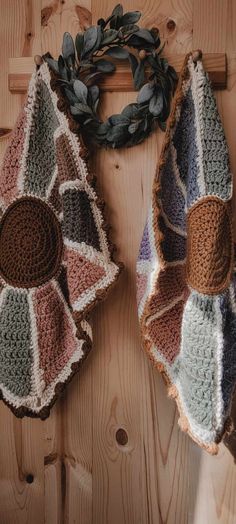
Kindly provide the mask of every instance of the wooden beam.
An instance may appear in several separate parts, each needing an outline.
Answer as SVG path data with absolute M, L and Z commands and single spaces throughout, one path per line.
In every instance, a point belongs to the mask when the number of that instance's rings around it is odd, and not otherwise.
M 33 57 L 24 57 L 20 58 L 9 58 L 9 73 L 8 77 L 9 89 L 11 93 L 24 93 L 27 89 L 30 76 L 34 70 L 35 66 Z M 226 88 L 227 76 L 226 55 L 223 53 L 207 53 L 203 55 L 203 63 L 205 68 L 209 75 L 215 89 Z M 128 91 L 133 91 L 133 80 L 129 65 L 123 62 L 119 62 L 115 73 L 104 77 L 100 84 L 101 90 L 106 91 L 115 91 L 119 92 Z M 176 70 L 179 74 L 183 63 L 184 55 L 174 55 L 169 57 L 168 58 L 169 62 Z

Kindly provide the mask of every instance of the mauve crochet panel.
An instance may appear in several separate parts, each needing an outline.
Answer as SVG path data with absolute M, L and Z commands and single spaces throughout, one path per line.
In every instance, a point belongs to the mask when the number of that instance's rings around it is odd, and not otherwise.
M 161 157 L 153 185 L 152 203 L 141 244 L 137 265 L 138 308 L 143 344 L 155 366 L 162 372 L 168 386 L 169 395 L 176 400 L 180 414 L 179 425 L 201 446 L 213 454 L 218 452 L 218 444 L 230 426 L 230 408 L 236 381 L 236 323 L 235 278 L 233 270 L 233 244 L 231 200 L 232 192 L 232 177 L 230 172 L 227 146 L 214 95 L 207 75 L 204 71 L 201 60 L 194 61 L 190 53 L 184 63 L 167 128 Z
M 65 385 L 72 377 L 90 350 L 92 335 L 87 314 L 104 295 L 117 279 L 121 266 L 113 261 L 113 250 L 107 235 L 107 226 L 104 221 L 103 204 L 98 197 L 84 158 L 84 150 L 77 135 L 71 130 L 73 124 L 65 110 L 61 111 L 64 103 L 55 90 L 55 79 L 51 79 L 47 64 L 43 63 L 39 70 L 32 75 L 25 104 L 18 119 L 8 148 L 4 157 L 0 180 L 0 387 L 2 398 L 18 417 L 26 415 L 45 418 L 49 415 L 50 408 Z

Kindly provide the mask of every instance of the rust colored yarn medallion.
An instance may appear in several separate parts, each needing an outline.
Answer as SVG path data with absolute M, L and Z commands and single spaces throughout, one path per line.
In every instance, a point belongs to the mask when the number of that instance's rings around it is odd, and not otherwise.
M 216 196 L 209 195 L 198 201 L 190 210 L 188 214 L 187 223 L 188 234 L 187 239 L 187 250 L 188 254 L 187 261 L 187 274 L 188 284 L 194 289 L 201 293 L 212 294 L 218 293 L 224 291 L 229 284 L 232 272 L 234 255 L 233 252 L 233 245 L 232 228 L 230 216 L 230 204 L 225 202 Z
M 10 285 L 21 288 L 29 288 L 38 286 L 47 282 L 59 271 L 61 264 L 63 243 L 62 238 L 61 226 L 56 216 L 51 208 L 43 201 L 35 197 L 21 197 L 9 206 L 1 219 L 0 226 L 0 276 Z

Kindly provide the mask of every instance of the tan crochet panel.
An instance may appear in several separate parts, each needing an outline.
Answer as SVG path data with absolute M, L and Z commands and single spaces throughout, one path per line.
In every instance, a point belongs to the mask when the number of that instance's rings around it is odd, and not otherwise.
M 223 201 L 217 197 L 213 196 L 207 196 L 196 203 L 190 210 L 187 217 L 187 278 L 189 286 L 200 292 L 211 294 L 222 292 L 229 284 L 233 267 L 233 246 L 232 229 L 230 215 L 230 204 Z

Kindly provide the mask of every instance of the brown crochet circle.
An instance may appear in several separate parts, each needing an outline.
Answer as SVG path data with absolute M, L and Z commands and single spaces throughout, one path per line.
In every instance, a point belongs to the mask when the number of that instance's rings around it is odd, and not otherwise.
M 0 274 L 5 281 L 11 285 L 16 287 L 27 288 L 38 286 L 50 280 L 59 270 L 61 263 L 63 245 L 61 227 L 59 222 L 52 209 L 44 202 L 35 197 L 22 197 L 9 206 L 3 216 L 0 223 Z
M 230 279 L 233 266 L 233 243 L 231 217 L 231 207 L 229 203 L 226 203 L 219 198 L 214 196 L 207 196 L 199 201 L 190 209 L 187 219 L 187 280 L 189 285 L 199 292 L 210 294 L 218 293 L 224 290 L 229 284 Z

